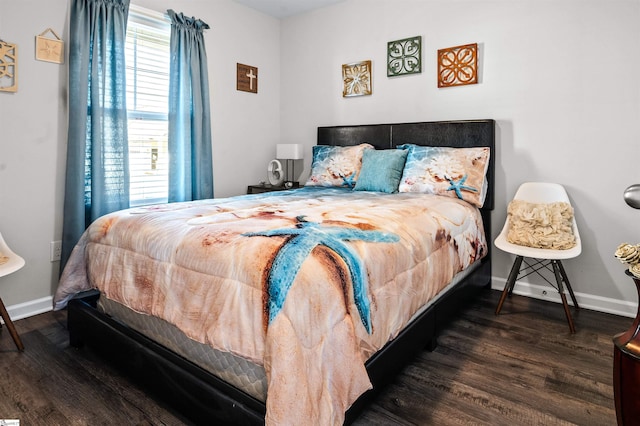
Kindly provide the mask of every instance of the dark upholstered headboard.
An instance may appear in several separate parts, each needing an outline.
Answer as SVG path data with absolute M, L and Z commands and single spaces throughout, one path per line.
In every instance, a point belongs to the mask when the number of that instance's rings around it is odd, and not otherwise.
M 317 145 L 349 146 L 367 142 L 379 149 L 392 149 L 399 145 L 409 143 L 428 146 L 469 147 L 489 147 L 491 151 L 487 179 L 489 186 L 483 209 L 492 210 L 494 206 L 495 150 L 495 120 L 480 120 L 449 121 L 364 125 L 342 126 L 319 127 Z

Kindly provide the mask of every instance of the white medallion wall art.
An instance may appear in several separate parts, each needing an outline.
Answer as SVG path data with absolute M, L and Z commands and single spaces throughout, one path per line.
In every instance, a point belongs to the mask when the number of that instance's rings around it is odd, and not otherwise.
M 372 76 L 371 78 L 372 62 L 369 60 L 360 62 L 342 65 L 343 89 L 343 97 L 349 97 L 371 95 L 372 93 Z

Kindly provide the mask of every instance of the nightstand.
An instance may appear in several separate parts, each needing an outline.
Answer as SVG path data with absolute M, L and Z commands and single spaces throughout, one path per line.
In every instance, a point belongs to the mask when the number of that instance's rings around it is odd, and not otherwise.
M 268 184 L 259 184 L 257 185 L 249 185 L 247 190 L 247 194 L 256 194 L 275 191 L 282 191 L 287 189 L 289 188 L 286 188 L 282 185 L 276 186 Z

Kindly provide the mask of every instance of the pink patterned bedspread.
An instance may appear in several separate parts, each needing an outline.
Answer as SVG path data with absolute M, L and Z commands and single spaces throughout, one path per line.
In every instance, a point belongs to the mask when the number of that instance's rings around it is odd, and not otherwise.
M 345 410 L 371 385 L 363 362 L 397 334 L 417 310 L 441 291 L 454 275 L 488 253 L 479 211 L 466 202 L 448 197 L 418 194 L 386 194 L 334 189 L 305 188 L 299 190 L 129 209 L 104 216 L 93 223 L 81 238 L 63 273 L 54 301 L 56 309 L 61 309 L 76 292 L 93 288 L 138 312 L 157 316 L 175 325 L 193 339 L 264 365 L 268 382 L 266 424 L 304 425 L 311 419 L 317 424 L 343 424 Z

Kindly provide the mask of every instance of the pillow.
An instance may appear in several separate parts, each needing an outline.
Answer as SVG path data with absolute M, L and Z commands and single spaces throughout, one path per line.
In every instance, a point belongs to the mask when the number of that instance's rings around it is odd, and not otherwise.
M 402 178 L 399 187 L 399 192 L 416 192 L 456 197 L 482 208 L 486 195 L 486 173 L 488 168 L 490 152 L 489 147 L 460 148 L 421 146 L 411 144 L 399 145 L 398 149 L 408 150 L 408 154 Z
M 572 248 L 577 244 L 573 232 L 573 209 L 568 202 L 559 202 L 544 204 L 531 203 L 517 199 L 510 202 L 508 209 L 508 228 L 507 239 L 510 243 L 534 248 L 553 249 L 563 250 Z
M 356 184 L 354 190 L 361 191 L 376 191 L 390 193 L 398 192 L 398 187 L 403 171 L 408 152 L 405 150 L 372 150 L 368 149 L 363 151 L 362 167 Z
M 318 186 L 331 187 L 333 186 L 353 188 L 356 183 L 362 164 L 362 159 L 363 151 L 369 149 L 373 149 L 372 145 L 364 143 L 359 145 L 346 147 L 338 146 L 319 145 L 313 146 L 313 154 L 311 172 L 305 186 Z

